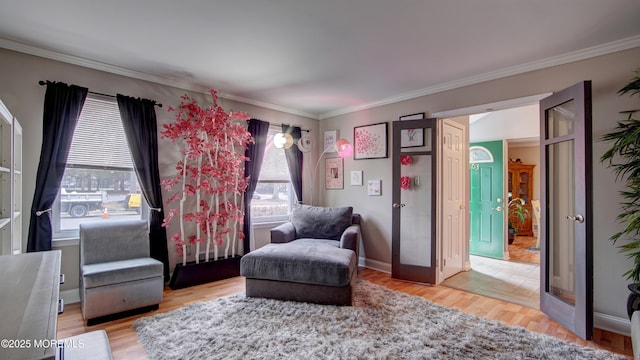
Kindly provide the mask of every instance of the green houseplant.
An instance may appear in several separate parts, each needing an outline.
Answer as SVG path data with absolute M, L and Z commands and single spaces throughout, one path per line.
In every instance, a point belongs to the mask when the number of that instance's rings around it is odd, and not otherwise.
M 633 117 L 637 110 L 620 112 L 628 117 L 624 120 L 619 121 L 612 132 L 603 135 L 602 140 L 612 143 L 611 147 L 601 156 L 601 162 L 606 162 L 608 167 L 612 168 L 616 175 L 616 180 L 624 183 L 625 189 L 619 192 L 622 199 L 620 212 L 617 217 L 618 221 L 625 227 L 611 236 L 610 240 L 615 244 L 620 240 L 627 241 L 619 247 L 621 252 L 626 254 L 633 262 L 633 267 L 623 274 L 634 283 L 628 285 L 631 294 L 626 305 L 629 317 L 636 310 L 640 309 L 640 163 L 640 120 Z M 633 95 L 640 94 L 640 70 L 636 70 L 634 78 L 617 93 L 621 95 L 628 94 Z
M 520 198 L 512 198 L 512 193 L 508 193 L 509 201 L 507 206 L 508 218 L 508 244 L 512 244 L 515 239 L 517 233 L 517 229 L 512 220 L 514 218 L 513 214 L 516 214 L 515 219 L 522 225 L 529 214 L 528 208 L 524 207 L 526 203 L 524 199 Z

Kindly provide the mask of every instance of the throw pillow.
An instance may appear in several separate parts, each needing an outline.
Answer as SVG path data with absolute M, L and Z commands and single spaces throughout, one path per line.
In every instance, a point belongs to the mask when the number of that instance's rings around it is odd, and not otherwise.
M 324 207 L 319 207 L 307 205 L 298 205 L 293 208 L 291 215 L 291 221 L 295 228 L 296 232 L 298 238 L 311 238 L 339 240 L 341 235 L 347 227 L 352 224 L 352 219 L 353 207 L 347 207 L 332 208 Z

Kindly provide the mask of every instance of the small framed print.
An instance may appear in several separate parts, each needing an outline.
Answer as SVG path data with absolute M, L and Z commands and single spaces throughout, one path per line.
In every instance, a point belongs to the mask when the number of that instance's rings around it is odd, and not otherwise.
M 381 180 L 377 179 L 379 180 L 369 180 L 368 182 L 367 191 L 369 196 L 381 196 Z
M 343 189 L 344 187 L 343 161 L 343 159 L 339 157 L 335 158 L 329 158 L 325 159 L 325 188 L 329 190 L 330 189 Z
M 417 147 L 421 147 L 425 145 L 424 138 L 424 128 L 417 128 L 415 129 L 405 129 L 401 130 L 401 148 Z M 425 113 L 418 113 L 398 117 L 400 121 L 411 120 L 419 120 L 425 118 Z
M 325 131 L 324 134 L 324 152 L 329 153 L 335 153 L 336 151 L 335 146 L 337 139 L 338 133 L 337 135 L 337 130 L 333 130 L 329 131 Z
M 362 186 L 363 184 L 363 171 L 359 170 L 361 171 L 351 171 L 351 185 L 354 186 Z
M 424 138 L 424 132 L 425 134 L 424 128 L 416 128 L 414 129 L 405 129 L 401 130 L 401 148 L 417 147 L 421 147 L 425 145 Z

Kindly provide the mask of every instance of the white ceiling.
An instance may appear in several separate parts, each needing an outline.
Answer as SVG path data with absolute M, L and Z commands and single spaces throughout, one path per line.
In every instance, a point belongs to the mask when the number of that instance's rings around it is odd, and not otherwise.
M 215 87 L 226 97 L 321 119 L 330 116 L 575 60 L 633 47 L 640 46 L 640 0 L 338 0 L 56 0 L 0 0 L 0 46 L 199 91 Z

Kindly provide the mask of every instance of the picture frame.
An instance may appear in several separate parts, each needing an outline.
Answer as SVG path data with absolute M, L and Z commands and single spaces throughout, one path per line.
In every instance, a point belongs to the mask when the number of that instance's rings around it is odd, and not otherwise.
M 359 171 L 351 171 L 351 185 L 354 186 L 363 186 L 363 171 L 361 170 L 357 170 Z
M 338 136 L 337 130 L 330 130 L 324 132 L 324 146 L 323 148 L 324 152 L 329 153 L 335 153 L 336 151 L 335 146 Z
M 421 147 L 425 146 L 424 135 L 424 127 L 419 129 L 405 129 L 401 130 L 401 148 Z M 425 113 L 418 113 L 414 114 L 406 115 L 398 117 L 400 121 L 413 120 L 419 120 L 425 118 Z
M 354 160 L 388 158 L 388 123 L 386 122 L 374 124 L 354 127 Z
M 343 160 L 340 156 L 336 158 L 325 158 L 325 189 L 329 190 L 336 189 L 344 189 L 344 179 Z
M 425 114 L 423 111 L 422 113 L 418 113 L 400 116 L 399 119 L 400 121 L 413 120 L 418 120 L 423 119 L 425 118 Z
M 381 196 L 381 181 L 382 180 L 379 179 L 375 180 L 369 180 L 368 183 L 367 188 L 367 192 L 369 196 Z

